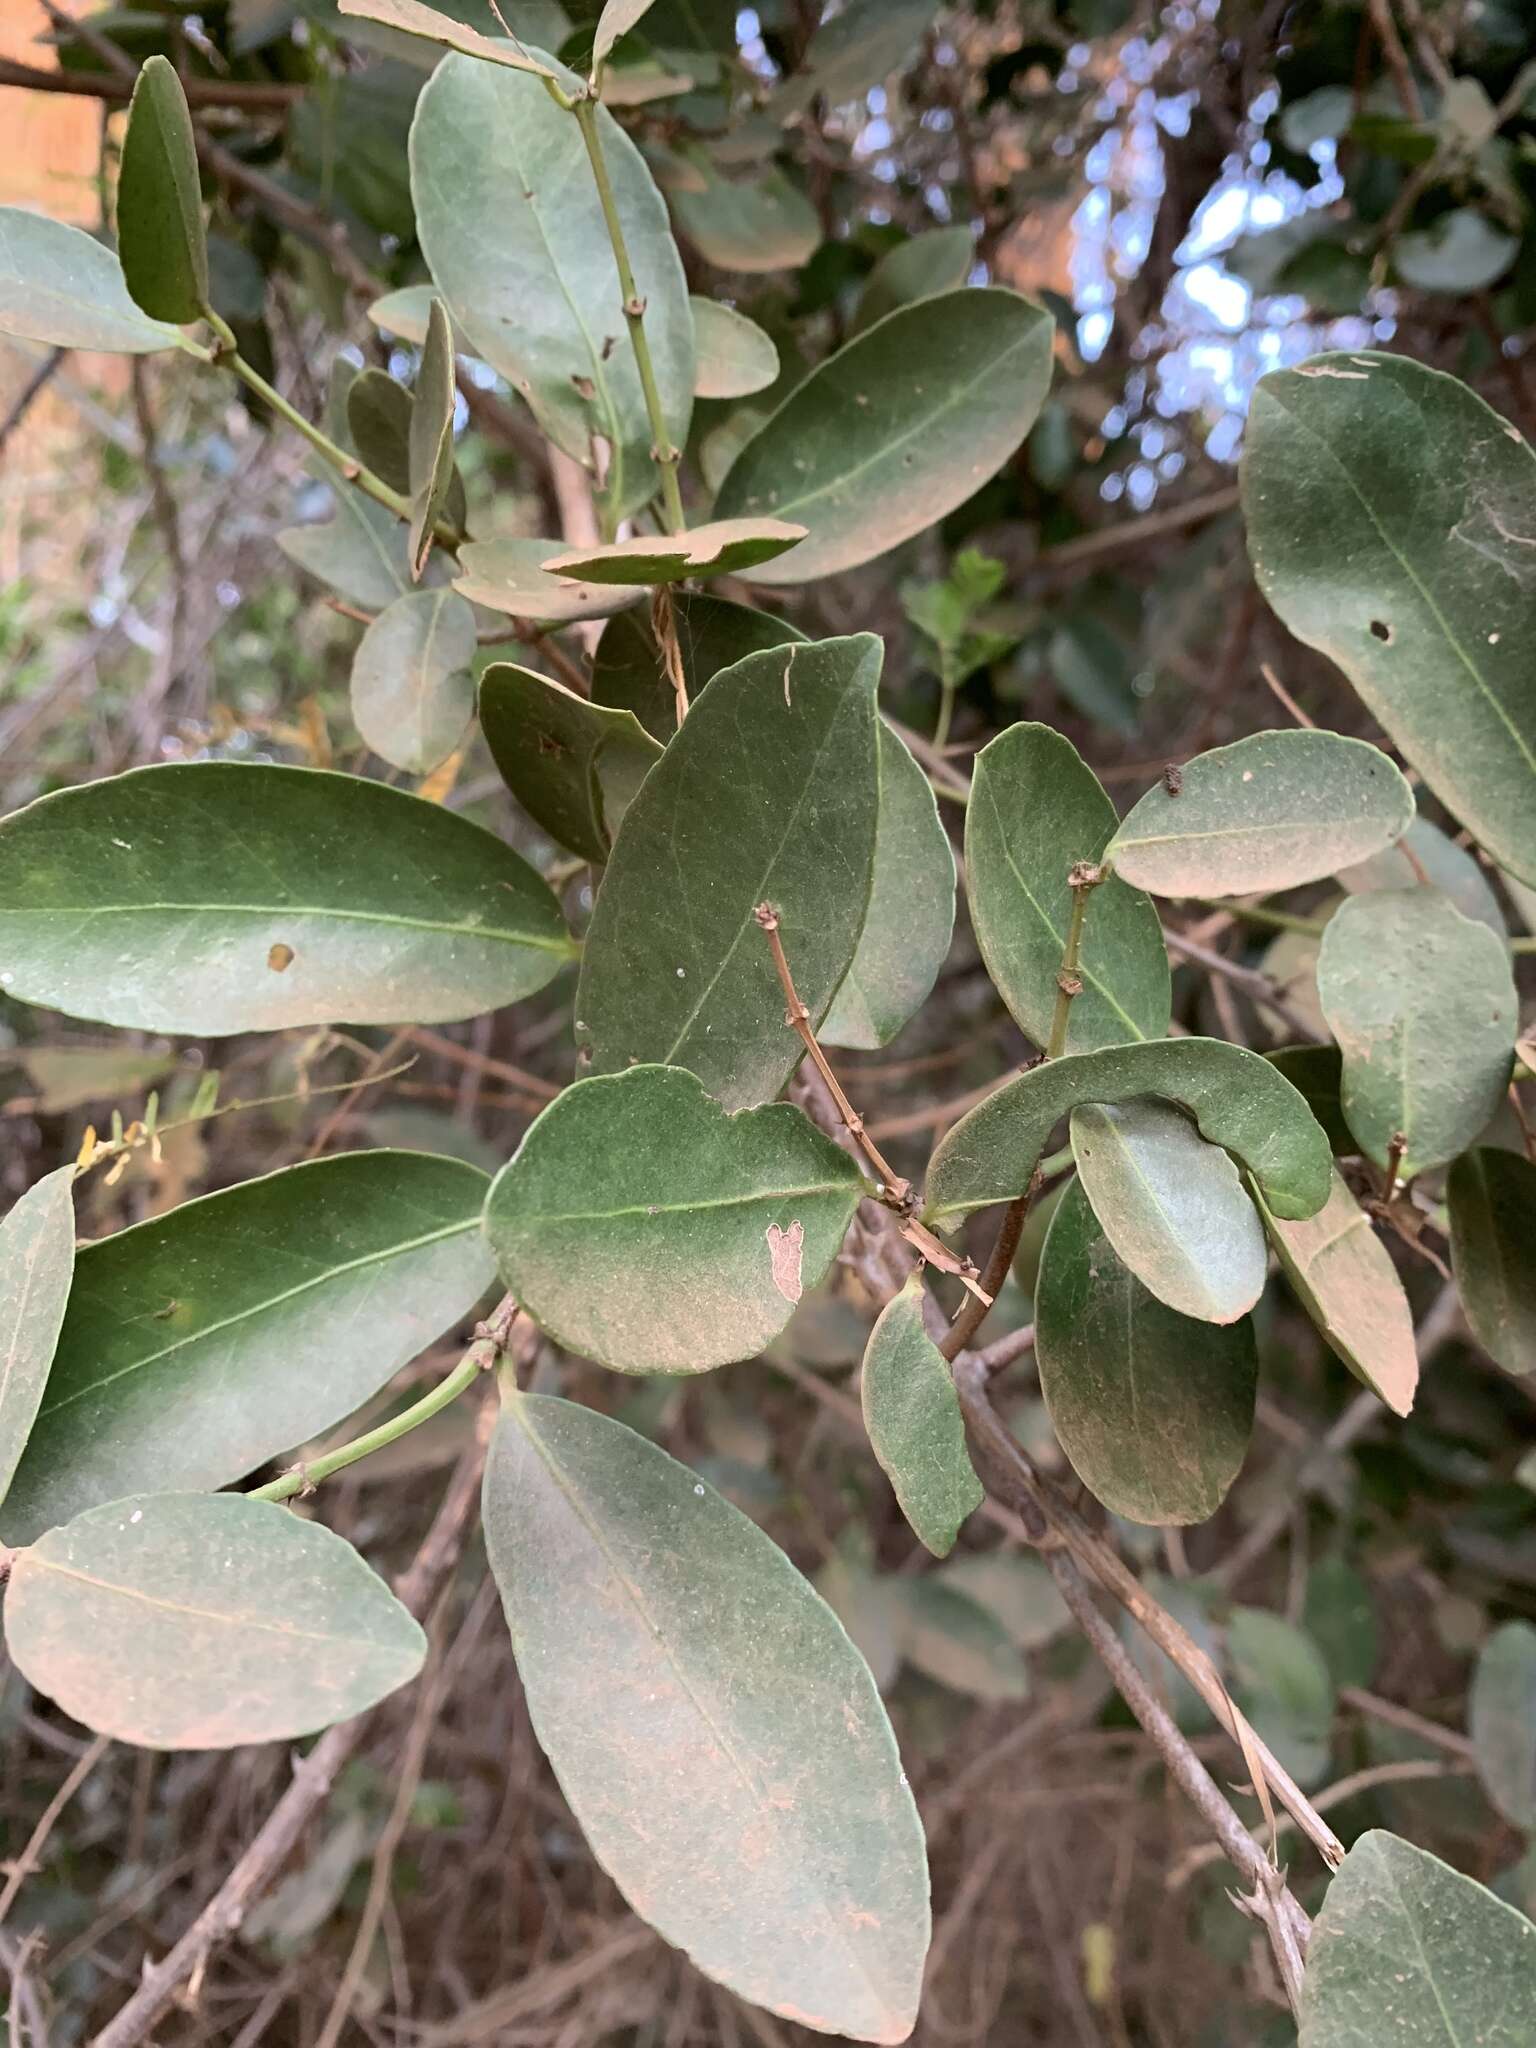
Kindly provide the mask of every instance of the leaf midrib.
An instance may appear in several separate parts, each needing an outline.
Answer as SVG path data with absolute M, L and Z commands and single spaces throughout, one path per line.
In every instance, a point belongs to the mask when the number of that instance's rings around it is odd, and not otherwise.
M 0 912 L 0 930 L 15 920 L 70 916 L 84 919 L 159 914 L 307 918 L 426 931 L 483 939 L 560 953 L 571 951 L 570 940 L 545 937 L 493 925 L 457 924 L 372 911 L 339 910 L 332 907 L 275 903 L 266 905 L 219 902 L 156 902 L 131 904 L 83 905 L 63 903 L 40 907 L 8 908 Z

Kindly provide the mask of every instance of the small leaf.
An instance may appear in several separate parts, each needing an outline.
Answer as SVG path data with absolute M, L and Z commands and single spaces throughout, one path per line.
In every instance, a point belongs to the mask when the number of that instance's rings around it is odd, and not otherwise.
M 1485 924 L 1501 939 L 1507 935 L 1508 925 L 1494 890 L 1479 862 L 1466 849 L 1426 819 L 1416 816 L 1397 844 L 1364 861 L 1339 870 L 1335 879 L 1352 894 L 1388 889 L 1404 890 L 1426 882 L 1446 893 L 1465 917 Z
M 427 1639 L 407 1611 L 345 1539 L 276 1505 L 225 1494 L 143 1493 L 86 1512 L 17 1554 L 7 1589 L 4 1616 L 7 1648 L 24 1677 L 74 1719 L 115 1739 L 161 1750 L 226 1748 L 297 1737 L 357 1714 L 411 1680 L 422 1667 Z
M 1478 1147 L 1464 1153 L 1453 1162 L 1447 1181 L 1453 1267 L 1465 1315 L 1475 1340 L 1505 1370 L 1522 1375 L 1536 1370 L 1536 1164 L 1508 1150 Z
M 1232 1323 L 1255 1306 L 1268 1276 L 1264 1230 L 1230 1157 L 1218 1147 L 1206 1143 L 1184 1115 L 1158 1102 L 1132 1102 L 1117 1107 L 1083 1103 L 1072 1111 L 1069 1132 L 1080 1179 L 1097 1218 L 1117 1256 L 1155 1297 L 1184 1315 L 1217 1324 Z
M 938 11 L 938 0 L 848 0 L 848 4 L 821 22 L 806 49 L 800 70 L 781 85 L 771 99 L 771 110 L 783 120 L 806 107 L 818 93 L 832 106 L 843 104 L 881 82 L 902 65 Z
M 183 88 L 175 69 L 163 55 L 147 57 L 135 83 L 122 149 L 117 196 L 118 251 L 128 291 L 139 307 L 153 318 L 184 325 L 202 318 L 209 299 L 208 255 L 195 138 Z
M 547 573 L 544 563 L 560 553 L 559 542 L 507 537 L 466 544 L 459 552 L 459 571 L 453 587 L 469 601 L 534 623 L 566 623 L 581 619 L 607 617 L 637 603 L 646 593 L 642 586 L 611 583 L 583 583 Z
M 559 78 L 560 71 L 517 42 L 487 36 L 444 13 L 423 4 L 423 0 L 338 0 L 339 12 L 345 17 L 372 21 L 406 34 L 436 42 L 473 58 L 546 78 Z
M 334 514 L 329 521 L 285 529 L 277 534 L 278 547 L 290 560 L 352 604 L 376 614 L 412 588 L 407 532 L 393 514 L 355 489 L 339 485 L 333 490 Z
M 213 1036 L 341 1021 L 358 1024 L 451 1021 L 516 1000 L 546 985 L 574 953 L 552 893 L 535 871 L 490 832 L 415 796 L 349 775 L 287 766 L 205 762 L 152 766 L 40 798 L 0 823 L 0 986 L 17 999 L 131 1029 Z M 285 948 L 285 972 L 271 971 L 273 946 Z
M 413 406 L 410 392 L 382 369 L 366 369 L 355 376 L 347 387 L 345 397 L 346 420 L 354 449 L 360 458 L 383 482 L 404 495 L 410 490 L 409 447 Z
M 855 954 L 869 900 L 879 798 L 875 703 L 882 651 L 878 638 L 861 635 L 775 649 L 748 657 L 710 683 L 634 799 L 616 838 L 585 945 L 575 1028 L 596 1072 L 615 1072 L 641 1060 L 688 1067 L 730 1109 L 776 1096 L 801 1057 L 768 945 L 752 914 L 763 901 L 777 908 L 797 990 L 814 1023 L 823 1017 Z
M 606 584 L 622 583 L 665 584 L 697 576 L 741 573 L 781 555 L 805 538 L 806 529 L 775 518 L 716 521 L 676 535 L 640 535 L 605 546 L 570 550 L 549 557 L 541 566 L 551 575 Z
M 419 347 L 425 344 L 430 307 L 438 295 L 431 282 L 401 288 L 384 294 L 370 303 L 366 309 L 369 321 L 384 333 L 394 335 Z M 364 371 L 363 376 L 374 374 Z
M 365 743 L 384 760 L 408 773 L 425 774 L 440 764 L 460 742 L 474 709 L 474 685 L 471 670 L 476 644 L 474 615 L 467 602 L 442 588 L 406 593 L 371 622 L 356 650 L 351 676 L 351 703 L 354 720 Z
M 612 838 L 632 798 L 663 751 L 629 712 L 591 702 L 549 678 L 513 663 L 489 665 L 480 679 L 479 710 L 485 738 L 502 778 L 530 816 L 557 842 L 596 864 L 607 861 Z
M 1317 1783 L 1328 1772 L 1335 1701 L 1333 1682 L 1321 1652 L 1305 1632 L 1262 1610 L 1238 1607 L 1231 1616 L 1227 1635 L 1235 1698 L 1257 1733 L 1303 1788 Z
M 1028 433 L 1050 384 L 1052 321 L 1042 308 L 1008 290 L 990 288 L 945 294 L 899 309 L 828 358 L 799 383 L 735 460 L 718 493 L 714 510 L 719 518 L 771 516 L 806 524 L 811 536 L 778 565 L 760 570 L 755 580 L 765 584 L 804 584 L 875 559 L 948 515 L 1000 469 Z
M 409 490 L 412 502 L 409 548 L 413 579 L 419 580 L 432 545 L 435 525 L 447 512 L 454 476 L 453 428 L 456 402 L 455 359 L 451 329 L 441 299 L 431 301 L 426 342 L 422 352 L 413 399 L 408 442 Z
M 1536 1627 L 1525 1621 L 1511 1621 L 1496 1629 L 1480 1650 L 1469 1699 L 1469 1725 L 1479 1776 L 1495 1808 L 1511 1825 L 1528 1832 L 1536 1828 Z
M 811 202 L 775 163 L 753 166 L 743 178 L 725 177 L 701 147 L 678 154 L 685 173 L 669 185 L 668 196 L 678 226 L 706 262 L 722 270 L 756 274 L 798 268 L 815 252 L 822 239 L 820 218 Z
M 130 296 L 118 258 L 84 231 L 21 208 L 0 207 L 0 334 L 68 349 L 142 354 L 183 345 L 176 327 L 147 318 Z
M 1258 1362 L 1249 1320 L 1222 1327 L 1180 1315 L 1153 1296 L 1116 1256 L 1079 1183 L 1073 1183 L 1059 1205 L 1047 1234 L 1036 1295 L 1036 1352 L 1042 1392 L 1061 1447 L 1086 1486 L 1112 1512 L 1149 1525 L 1186 1525 L 1204 1521 L 1216 1511 L 1241 1467 L 1252 1434 Z
M 1380 1656 L 1381 1634 L 1375 1605 L 1368 1582 L 1341 1557 L 1324 1558 L 1308 1572 L 1303 1614 L 1304 1629 L 1323 1655 L 1335 1686 L 1369 1687 L 1374 1677 Z
M 53 1359 L 70 1289 L 75 1260 L 75 1225 L 72 1190 L 75 1168 L 70 1164 L 53 1171 L 28 1189 L 0 1221 L 0 1502 L 4 1499 L 33 1427 Z
M 951 292 L 964 286 L 975 261 L 975 247 L 969 227 L 959 226 L 929 230 L 911 236 L 883 254 L 864 285 L 850 333 L 856 336 L 899 307 L 944 292 Z
M 1359 1836 L 1331 1884 L 1309 1944 L 1301 2002 L 1299 2048 L 1438 2048 L 1525 2048 L 1536 2035 L 1536 1926 L 1483 1887 L 1424 1851 L 1380 1829 Z
M 689 1072 L 641 1064 L 621 1074 L 578 1081 L 543 1111 L 493 1185 L 486 1205 L 485 1230 L 506 1283 L 524 1308 L 566 1348 L 620 1371 L 695 1373 L 754 1355 L 785 1328 L 801 1295 L 819 1283 L 839 1250 L 863 1186 L 852 1161 L 793 1106 L 782 1103 L 728 1117 Z
M 1343 1055 L 1342 1102 L 1346 1118 L 1366 1157 L 1384 1167 L 1395 1134 L 1407 1140 L 1400 1171 L 1405 1180 L 1448 1161 L 1476 1140 L 1496 1114 L 1511 1076 L 1518 1005 L 1506 947 L 1484 926 L 1470 921 L 1437 889 L 1420 887 L 1351 897 L 1328 923 L 1319 958 L 1318 985 L 1322 1007 Z
M 969 1459 L 960 1405 L 948 1365 L 924 1327 L 922 1282 L 915 1275 L 884 1309 L 874 1325 L 864 1356 L 861 1388 L 864 1423 L 877 1460 L 889 1478 L 906 1519 L 925 1546 L 937 1557 L 949 1555 L 962 1522 L 982 1503 L 984 1493 Z
M 875 1683 L 830 1610 L 755 1525 L 666 1454 L 614 1421 L 563 1401 L 524 1394 L 508 1405 L 494 1438 L 485 1478 L 485 1535 L 536 1732 L 597 1858 L 634 1908 L 713 1979 L 787 2019 L 864 2041 L 900 2043 L 912 2028 L 930 1931 L 923 1834 Z
M 1375 746 L 1322 730 L 1262 732 L 1184 764 L 1175 794 L 1172 777 L 1160 782 L 1134 806 L 1111 841 L 1105 857 L 1127 881 L 1162 895 L 1224 896 L 1285 889 L 1333 874 L 1340 868 L 1375 855 L 1401 838 L 1414 817 L 1413 793 L 1392 761 Z
M 1036 1649 L 1060 1635 L 1071 1623 L 1071 1617 L 1045 1564 L 1037 1556 L 1002 1550 L 982 1554 L 972 1553 L 952 1557 L 937 1577 L 939 1583 L 966 1596 L 992 1614 L 1019 1649 Z
M 399 1151 L 323 1157 L 208 1196 L 82 1248 L 51 1374 L 36 1423 L 0 1518 L 5 1542 L 31 1541 L 40 1530 L 125 1491 L 150 1487 L 205 1489 L 222 1487 L 350 1414 L 474 1305 L 493 1275 L 477 1229 L 487 1178 L 463 1163 Z
M 7 1055 L 19 1064 L 37 1093 L 34 1103 L 26 1105 L 50 1115 L 96 1103 L 140 1096 L 176 1070 L 176 1060 L 170 1054 L 145 1051 L 120 1044 L 98 1046 L 81 1044 L 20 1046 Z
M 1413 1406 L 1419 1371 L 1412 1311 L 1394 1262 L 1344 1179 L 1335 1168 L 1328 1200 L 1312 1218 L 1301 1221 L 1282 1220 L 1261 1206 L 1265 1228 L 1298 1299 L 1338 1358 L 1398 1415 L 1407 1415 Z
M 592 66 L 594 74 L 605 61 L 618 39 L 629 33 L 649 10 L 654 0 L 605 0 L 594 37 L 592 55 Z
M 689 300 L 693 316 L 696 360 L 695 397 L 722 400 L 747 396 L 770 387 L 780 375 L 780 358 L 772 338 L 741 312 L 716 300 L 695 295 Z
M 1188 1110 L 1207 1140 L 1233 1153 L 1254 1173 L 1269 1205 L 1278 1215 L 1313 1216 L 1327 1198 L 1333 1168 L 1326 1139 L 1299 1094 L 1266 1059 L 1223 1041 L 1190 1037 L 1062 1057 L 1037 1066 L 1007 1083 L 953 1126 L 931 1157 L 926 1220 L 946 1226 L 970 1211 L 1023 1194 L 1055 1123 L 1082 1102 L 1119 1103 L 1157 1095 Z
M 934 1575 L 889 1581 L 901 1611 L 900 1646 L 904 1660 L 936 1682 L 987 1703 L 1016 1702 L 1029 1697 L 1028 1665 L 998 1617 L 976 1599 Z
M 966 823 L 966 870 L 977 940 L 991 978 L 1019 1026 L 1042 1048 L 1048 1043 L 1072 905 L 1069 871 L 1079 862 L 1098 863 L 1116 828 L 1116 813 L 1097 779 L 1065 737 L 1042 723 L 1019 723 L 1008 728 L 978 754 Z M 1094 889 L 1088 900 L 1080 950 L 1081 993 L 1070 1004 L 1067 1051 L 1082 1052 L 1142 1039 L 1159 1040 L 1167 1031 L 1171 1005 L 1170 967 L 1156 910 L 1147 896 L 1116 876 Z
M 784 619 L 704 593 L 679 592 L 673 594 L 674 624 L 690 704 L 712 678 L 752 653 L 802 640 L 806 637 Z M 641 612 L 634 612 L 614 620 L 602 634 L 593 662 L 592 693 L 595 702 L 633 711 L 642 725 L 662 744 L 676 731 L 676 695 L 649 625 Z

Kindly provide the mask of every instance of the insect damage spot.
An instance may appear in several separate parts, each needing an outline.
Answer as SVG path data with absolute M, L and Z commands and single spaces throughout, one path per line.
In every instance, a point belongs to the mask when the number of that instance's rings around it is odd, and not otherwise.
M 798 1303 L 802 1294 L 802 1263 L 805 1231 L 801 1221 L 795 1218 L 785 1231 L 776 1223 L 771 1223 L 765 1233 L 770 1255 L 773 1284 L 778 1292 L 791 1303 Z
M 295 950 L 284 942 L 276 942 L 270 947 L 267 957 L 268 970 L 278 973 L 285 972 L 295 958 Z
M 1391 626 L 1387 623 L 1378 619 L 1372 619 L 1369 623 L 1369 631 L 1375 639 L 1387 645 L 1392 643 L 1394 636 Z

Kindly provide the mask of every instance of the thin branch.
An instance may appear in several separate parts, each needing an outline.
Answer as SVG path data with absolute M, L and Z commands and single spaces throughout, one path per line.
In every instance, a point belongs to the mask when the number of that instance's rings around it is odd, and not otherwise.
M 98 1735 L 81 1754 L 61 1785 L 45 1808 L 20 1855 L 10 1866 L 4 1889 L 0 1893 L 0 1924 L 4 1921 L 28 1876 L 38 1867 L 42 1852 L 61 1815 L 110 1745 L 110 1737 Z
M 228 80 L 184 75 L 181 82 L 190 107 L 227 108 L 242 112 L 285 111 L 305 98 L 308 90 L 302 85 Z M 85 97 L 125 104 L 132 96 L 132 83 L 118 74 L 40 69 L 14 60 L 0 58 L 0 86 L 50 93 Z
M 1324 1042 L 1315 1028 L 1302 1017 L 1282 994 L 1272 978 L 1258 970 L 1247 968 L 1182 933 L 1164 927 L 1163 937 L 1169 950 L 1220 975 L 1260 1005 L 1268 1009 L 1300 1040 L 1315 1043 Z
M 1068 878 L 1072 896 L 1072 905 L 1060 965 L 1056 979 L 1056 996 L 1045 1057 L 1055 1059 L 1065 1052 L 1070 1020 L 1071 1003 L 1082 991 L 1083 984 L 1080 971 L 1080 949 L 1090 893 L 1105 879 L 1105 871 L 1095 863 L 1080 860 L 1072 865 Z
M 951 1362 L 967 1347 L 985 1319 L 991 1305 L 1007 1280 L 1031 1207 L 1044 1178 L 1037 1167 L 1025 1192 L 1008 1204 L 996 1240 L 980 1278 L 980 1292 L 969 1291 L 938 1350 Z

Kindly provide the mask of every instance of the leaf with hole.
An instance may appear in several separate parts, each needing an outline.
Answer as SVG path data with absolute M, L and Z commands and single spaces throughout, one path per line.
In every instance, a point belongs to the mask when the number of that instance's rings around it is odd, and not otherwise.
M 696 367 L 695 397 L 720 400 L 747 396 L 770 387 L 780 375 L 779 353 L 771 337 L 746 315 L 718 301 L 695 295 L 690 300 L 694 325 Z
M 1223 1326 L 1183 1316 L 1153 1296 L 1115 1254 L 1080 1182 L 1064 1195 L 1047 1234 L 1036 1294 L 1036 1355 L 1045 1402 L 1060 1445 L 1082 1482 L 1112 1512 L 1148 1525 L 1188 1525 L 1206 1520 L 1215 1512 L 1240 1470 L 1252 1434 L 1258 1360 L 1250 1321 Z
M 571 549 L 552 556 L 541 565 L 551 575 L 603 584 L 667 584 L 696 577 L 743 573 L 786 552 L 805 538 L 806 529 L 775 518 L 716 521 L 673 535 L 647 534 L 599 547 Z
M 669 184 L 668 197 L 678 227 L 708 264 L 724 271 L 760 274 L 797 268 L 812 256 L 822 240 L 821 222 L 813 204 L 775 163 L 754 166 L 742 177 L 726 177 L 702 148 L 694 147 L 678 153 L 679 170 Z
M 434 299 L 429 310 L 428 329 L 413 396 L 408 441 L 408 485 L 411 504 L 409 555 L 413 580 L 419 581 L 432 546 L 436 524 L 446 516 L 454 482 L 453 430 L 456 400 L 455 359 L 451 328 L 441 299 Z
M 1514 1152 L 1478 1146 L 1465 1152 L 1452 1163 L 1447 1183 L 1453 1269 L 1466 1319 L 1476 1341 L 1506 1371 L 1525 1375 L 1536 1369 L 1536 1163 Z
M 4 1620 L 7 1649 L 27 1681 L 77 1721 L 115 1739 L 162 1750 L 227 1748 L 297 1737 L 358 1714 L 415 1677 L 427 1651 L 424 1633 L 382 1580 L 343 1538 L 274 1504 L 224 1494 L 138 1493 L 88 1511 L 17 1554 L 7 1587 Z
M 1400 355 L 1328 354 L 1261 380 L 1250 413 L 1242 483 L 1250 553 L 1260 588 L 1292 632 L 1336 661 L 1405 758 L 1502 866 L 1536 882 L 1536 701 L 1526 656 L 1536 629 L 1536 582 L 1531 573 L 1536 456 L 1515 429 L 1457 380 Z
M 363 1152 L 316 1159 L 202 1198 L 82 1248 L 52 1370 L 33 1432 L 0 1517 L 5 1542 L 31 1541 L 40 1530 L 131 1489 L 222 1487 L 350 1414 L 472 1307 L 493 1276 L 478 1226 L 487 1177 L 461 1162 L 406 1152 Z
M 1342 1104 L 1351 1129 L 1367 1157 L 1384 1168 L 1395 1136 L 1405 1141 L 1399 1173 L 1406 1179 L 1447 1162 L 1478 1138 L 1498 1110 L 1511 1076 L 1518 1007 L 1507 950 L 1487 927 L 1464 918 L 1443 891 L 1423 886 L 1350 897 L 1328 923 L 1319 958 L 1318 983 L 1322 1008 L 1342 1052 Z
M 755 1355 L 785 1328 L 802 1294 L 818 1285 L 839 1249 L 863 1187 L 855 1164 L 795 1107 L 781 1103 L 728 1116 L 689 1072 L 644 1064 L 617 1075 L 578 1081 L 543 1111 L 491 1188 L 484 1217 L 487 1235 L 506 1284 L 524 1308 L 565 1347 L 622 1372 L 694 1373 Z
M 1227 1641 L 1234 1697 L 1255 1731 L 1301 1786 L 1311 1787 L 1328 1773 L 1335 1699 L 1333 1681 L 1322 1653 L 1306 1632 L 1263 1610 L 1240 1607 L 1233 1612 L 1228 1626 Z
M 942 292 L 952 292 L 964 286 L 975 261 L 975 246 L 968 226 L 932 229 L 909 237 L 881 256 L 864 285 L 850 332 L 856 336 L 899 307 Z
M 1185 1115 L 1157 1101 L 1132 1101 L 1117 1107 L 1082 1103 L 1071 1112 L 1070 1137 L 1079 1176 L 1098 1221 L 1119 1259 L 1159 1300 L 1184 1315 L 1217 1324 L 1232 1323 L 1255 1306 L 1267 1277 L 1267 1252 L 1262 1225 L 1229 1155 L 1206 1142 Z
M 577 581 L 548 573 L 544 564 L 561 553 L 560 543 L 550 540 L 507 537 L 468 543 L 459 550 L 459 568 L 453 587 L 469 601 L 532 623 L 563 624 L 584 619 L 609 617 L 635 604 L 647 594 L 642 586 Z
M 130 296 L 118 257 L 82 230 L 21 208 L 0 206 L 0 334 L 61 348 L 139 354 L 183 346 L 177 328 L 146 317 Z
M 483 1491 L 486 1540 L 535 1730 L 596 1856 L 633 1907 L 710 1977 L 783 2018 L 860 2040 L 899 2043 L 912 2029 L 929 1935 L 928 1882 L 923 1834 L 875 1683 L 835 1617 L 768 1537 L 686 1468 L 617 1422 L 561 1400 L 522 1394 L 507 1405 L 493 1440 Z
M 1216 1040 L 1191 1037 L 1066 1056 L 1037 1066 L 1004 1085 L 955 1124 L 936 1149 L 928 1171 L 926 1220 L 947 1227 L 969 1212 L 1024 1193 L 1055 1123 L 1081 1103 L 1121 1104 L 1139 1097 L 1158 1096 L 1189 1111 L 1206 1140 L 1233 1153 L 1253 1174 L 1273 1211 L 1297 1219 L 1315 1214 L 1327 1198 L 1333 1168 L 1326 1139 L 1297 1090 L 1267 1061 L 1244 1048 Z
M 405 34 L 441 44 L 468 57 L 544 78 L 560 78 L 560 69 L 518 41 L 487 36 L 448 15 L 424 4 L 422 0 L 338 0 L 339 12 L 346 18 L 370 21 Z
M 1263 732 L 1187 761 L 1177 779 L 1165 778 L 1138 801 L 1110 841 L 1105 857 L 1127 881 L 1163 896 L 1223 896 L 1282 890 L 1322 878 L 1384 850 L 1402 837 L 1414 817 L 1413 792 L 1389 758 L 1369 743 L 1318 730 Z
M 1009 290 L 990 288 L 943 294 L 895 311 L 822 362 L 797 386 L 740 452 L 720 487 L 714 510 L 719 518 L 773 516 L 807 525 L 811 537 L 778 564 L 758 570 L 758 583 L 800 585 L 871 561 L 943 519 L 997 473 L 1028 433 L 1050 384 L 1053 322 L 1044 310 Z
M 75 1171 L 72 1164 L 57 1168 L 27 1190 L 0 1221 L 0 1503 L 4 1498 L 30 1435 L 54 1357 L 72 1281 L 75 1259 L 75 1223 L 72 1187 Z
M 861 1387 L 863 1417 L 870 1443 L 910 1526 L 933 1555 L 944 1557 L 952 1550 L 961 1524 L 985 1498 L 969 1457 L 962 1414 L 949 1366 L 923 1325 L 923 1283 L 915 1274 L 877 1318 L 864 1354 Z
M 119 256 L 127 289 L 137 305 L 154 319 L 185 325 L 202 318 L 209 298 L 208 256 L 195 138 L 183 88 L 175 68 L 158 53 L 145 60 L 134 87 L 122 146 L 116 205 Z
M 752 913 L 764 901 L 776 907 L 797 991 L 814 1025 L 824 1016 L 855 955 L 869 903 L 879 801 L 875 699 L 883 648 L 873 635 L 797 643 L 749 656 L 711 681 L 631 803 L 615 842 L 584 948 L 574 1029 L 595 1072 L 614 1072 L 640 1061 L 685 1066 L 728 1108 L 741 1108 L 776 1096 L 802 1057 L 767 941 Z
M 45 796 L 0 823 L 0 945 L 5 989 L 13 998 L 130 1029 L 213 1036 L 327 1023 L 425 1023 L 456 1020 L 520 999 L 547 984 L 575 953 L 554 897 L 539 875 L 493 834 L 431 802 L 353 776 L 297 767 L 209 762 L 153 766 Z
M 630 713 L 589 701 L 552 679 L 514 664 L 496 663 L 483 671 L 479 695 L 480 723 L 499 773 L 525 810 L 555 841 L 596 864 L 605 862 L 623 813 L 663 750 Z
M 1526 1621 L 1510 1621 L 1497 1628 L 1480 1649 L 1469 1698 L 1469 1727 L 1479 1776 L 1496 1810 L 1513 1826 L 1528 1832 L 1536 1828 L 1536 1628 Z
M 370 623 L 354 655 L 350 686 L 352 714 L 363 741 L 382 759 L 409 773 L 425 774 L 445 760 L 462 739 L 474 709 L 473 663 L 477 639 L 471 606 L 450 590 L 440 589 L 406 592 Z
M 966 823 L 966 870 L 973 924 L 988 973 L 1020 1028 L 1042 1048 L 1048 1043 L 1072 909 L 1071 869 L 1079 862 L 1098 863 L 1115 829 L 1116 815 L 1107 795 L 1068 739 L 1041 723 L 1017 723 L 995 738 L 978 754 Z M 1170 1017 L 1171 987 L 1168 959 L 1156 910 L 1144 892 L 1113 876 L 1088 896 L 1080 949 L 1080 990 L 1069 1009 L 1066 1051 L 1076 1053 L 1165 1035 Z
M 1360 1835 L 1330 1885 L 1309 1944 L 1300 2011 L 1300 2048 L 1437 2048 L 1525 2048 L 1536 2035 L 1536 1925 L 1483 1887 L 1428 1853 L 1381 1829 Z
M 701 592 L 678 591 L 673 597 L 673 624 L 690 704 L 712 678 L 748 655 L 805 638 L 795 626 L 770 614 Z M 645 613 L 633 611 L 614 619 L 604 630 L 594 657 L 592 687 L 594 702 L 632 711 L 652 737 L 665 744 L 676 730 L 676 694 Z

